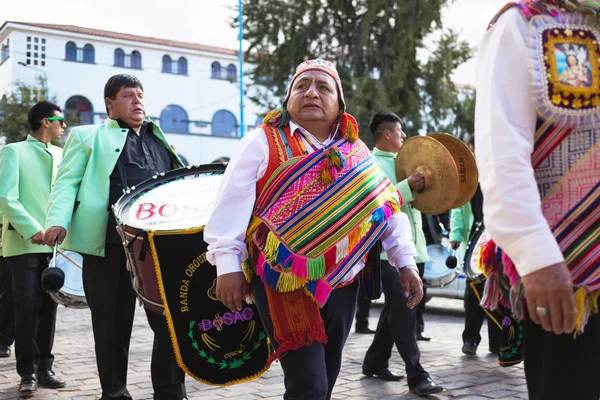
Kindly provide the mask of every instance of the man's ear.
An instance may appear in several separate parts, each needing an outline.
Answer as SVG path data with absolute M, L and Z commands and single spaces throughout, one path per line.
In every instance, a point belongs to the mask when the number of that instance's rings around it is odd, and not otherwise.
M 112 110 L 113 105 L 112 103 L 112 99 L 111 99 L 108 97 L 106 97 L 105 100 L 105 105 L 106 107 L 109 111 Z

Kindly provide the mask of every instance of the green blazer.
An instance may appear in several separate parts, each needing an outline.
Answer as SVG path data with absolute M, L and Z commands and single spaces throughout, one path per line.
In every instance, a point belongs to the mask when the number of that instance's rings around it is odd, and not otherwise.
M 28 134 L 26 141 L 7 145 L 0 152 L 0 210 L 3 214 L 2 225 L 2 239 L 4 256 L 8 257 L 36 253 L 49 253 L 53 250 L 48 246 L 32 244 L 30 240 L 35 234 L 44 229 L 44 224 L 49 197 L 56 174 L 62 155 L 62 149 L 49 143 L 45 144 Z
M 3 215 L 1 211 L 0 212 L 0 257 L 3 257 L 2 246 L 2 228 L 3 224 L 2 223 L 3 219 Z
M 474 215 L 473 215 L 470 202 L 468 202 L 460 208 L 453 209 L 451 213 L 451 219 L 450 224 L 451 230 L 449 236 L 449 241 L 456 241 L 460 242 L 465 246 L 470 236 L 470 231 L 474 221 Z
M 128 130 L 120 127 L 117 121 L 108 118 L 105 124 L 76 127 L 71 132 L 64 147 L 64 155 L 50 199 L 46 220 L 46 227 L 61 226 L 67 230 L 67 235 L 61 247 L 65 249 L 88 255 L 104 256 L 107 226 L 109 215 L 109 194 L 110 176 L 114 169 L 126 141 Z M 168 143 L 160 129 L 153 121 L 149 121 L 153 126 L 153 132 L 164 144 L 173 158 L 173 167 L 183 166 L 177 154 Z
M 401 211 L 407 214 L 411 227 L 413 240 L 418 254 L 415 258 L 415 262 L 420 263 L 429 261 L 427 250 L 426 240 L 423 232 L 421 212 L 410 205 L 414 198 L 412 191 L 406 179 L 398 183 L 396 178 L 395 167 L 396 154 L 394 153 L 383 151 L 375 147 L 373 150 L 373 156 L 385 174 L 396 187 L 400 193 L 405 205 L 401 207 Z M 381 258 L 386 258 L 384 253 Z

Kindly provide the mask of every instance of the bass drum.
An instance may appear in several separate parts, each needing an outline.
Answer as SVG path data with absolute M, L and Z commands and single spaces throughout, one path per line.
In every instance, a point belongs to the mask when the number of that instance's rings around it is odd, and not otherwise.
M 455 269 L 451 269 L 446 266 L 446 259 L 453 254 L 449 249 L 441 245 L 435 244 L 427 245 L 427 251 L 430 261 L 426 262 L 423 279 L 424 287 L 441 288 L 453 281 L 458 275 L 457 271 Z
M 485 281 L 486 277 L 479 267 L 479 263 L 480 253 L 483 245 L 487 243 L 492 238 L 485 229 L 483 223 L 479 222 L 475 225 L 475 229 L 467 245 L 465 255 L 463 268 L 468 279 L 476 283 L 480 283 Z

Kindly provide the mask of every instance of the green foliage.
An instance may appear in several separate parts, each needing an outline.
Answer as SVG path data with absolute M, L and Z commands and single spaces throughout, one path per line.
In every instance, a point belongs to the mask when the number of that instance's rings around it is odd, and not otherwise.
M 44 88 L 44 82 L 41 77 L 34 85 L 28 85 L 19 81 L 13 83 L 13 91 L 1 99 L 0 104 L 0 114 L 2 114 L 0 126 L 0 136 L 5 136 L 7 144 L 24 140 L 30 132 L 30 128 L 27 121 L 27 115 L 30 108 L 36 103 L 46 99 L 46 94 Z M 49 101 L 57 102 L 54 97 Z
M 472 56 L 472 50 L 466 42 L 460 41 L 455 32 L 441 29 L 441 10 L 453 0 L 245 0 L 244 5 L 244 38 L 249 41 L 248 55 L 255 68 L 250 74 L 255 84 L 250 94 L 252 99 L 266 110 L 279 107 L 295 67 L 304 60 L 318 57 L 336 62 L 344 87 L 348 112 L 356 116 L 359 123 L 363 140 L 372 142 L 368 129 L 368 123 L 372 114 L 377 111 L 390 110 L 404 119 L 407 133 L 415 135 L 422 130 L 434 131 L 442 128 L 463 134 L 470 105 L 462 105 L 463 97 L 453 85 L 450 77 L 455 68 Z M 433 49 L 425 49 L 424 37 L 435 32 L 439 37 Z M 427 50 L 431 55 L 426 62 L 419 61 L 417 54 Z M 452 124 L 458 120 L 462 125 L 457 131 Z

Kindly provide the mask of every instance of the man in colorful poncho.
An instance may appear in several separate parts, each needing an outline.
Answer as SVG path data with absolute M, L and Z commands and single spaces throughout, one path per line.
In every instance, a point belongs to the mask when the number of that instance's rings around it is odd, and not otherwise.
M 282 109 L 269 113 L 262 126 L 244 138 L 229 163 L 214 211 L 206 226 L 205 239 L 209 245 L 207 259 L 217 267 L 217 297 L 231 310 L 241 310 L 243 300 L 249 289 L 248 282 L 261 318 L 276 350 L 269 361 L 280 358 L 285 377 L 285 399 L 329 400 L 341 366 L 342 350 L 352 325 L 358 288 L 357 275 L 363 270 L 369 249 L 380 241 L 392 265 L 400 269 L 400 279 L 410 307 L 415 307 L 422 298 L 422 284 L 413 258 L 416 254 L 407 217 L 398 211 L 402 203 L 401 197 L 370 155 L 369 149 L 358 138 L 358 129 L 355 119 L 346 113 L 341 82 L 333 63 L 318 59 L 300 63 L 292 80 Z
M 492 22 L 480 48 L 477 79 L 476 150 L 484 199 L 485 224 L 494 239 L 481 254 L 488 276 L 483 304 L 493 308 L 500 304 L 511 307 L 515 316 L 524 320 L 524 345 L 525 369 L 530 399 L 559 399 L 598 400 L 600 396 L 600 319 L 598 313 L 598 296 L 600 289 L 600 83 L 600 5 L 599 1 L 552 1 L 509 3 Z M 575 84 L 559 79 L 575 62 L 586 69 L 589 81 Z

